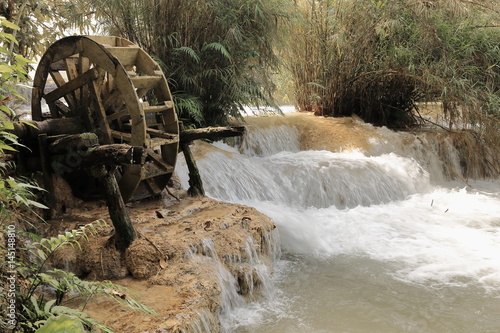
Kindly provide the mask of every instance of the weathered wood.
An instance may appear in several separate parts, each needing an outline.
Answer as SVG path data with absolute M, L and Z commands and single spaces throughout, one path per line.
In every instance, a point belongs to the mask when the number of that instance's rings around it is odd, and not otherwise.
M 50 136 L 66 134 L 73 134 L 85 132 L 85 128 L 81 119 L 77 118 L 56 118 L 54 119 L 49 119 L 42 121 L 30 121 L 28 122 L 31 126 L 24 123 L 15 123 L 14 128 L 11 132 L 22 139 L 36 139 L 38 135 L 44 133 Z
M 102 165 L 115 166 L 125 164 L 136 164 L 140 165 L 144 164 L 147 156 L 146 148 L 140 147 L 135 147 L 124 144 L 112 144 L 99 146 L 98 142 L 97 135 L 93 133 L 84 133 L 80 134 L 52 137 L 53 142 L 49 142 L 47 148 L 50 153 L 54 155 L 69 154 L 73 156 L 78 156 L 78 164 L 71 167 L 86 167 L 96 165 Z
M 36 137 L 38 134 L 45 133 L 50 136 L 56 135 L 81 133 L 85 131 L 85 127 L 80 118 L 58 118 L 56 119 L 48 119 L 44 121 L 29 121 L 34 127 L 21 123 L 15 124 L 15 128 L 12 132 L 21 138 Z M 211 127 L 196 129 L 183 130 L 180 134 L 180 142 L 188 142 L 200 139 L 206 139 L 215 140 L 226 137 L 241 136 L 245 133 L 245 126 L 234 126 L 230 127 Z M 149 135 L 175 140 L 177 135 L 154 129 L 146 129 Z M 111 130 L 112 135 L 116 140 L 121 138 L 125 141 L 131 141 L 131 134 L 117 131 Z M 128 128 L 131 129 L 130 125 Z
M 116 180 L 113 170 L 109 171 L 103 166 L 92 167 L 92 173 L 103 182 L 106 201 L 107 203 L 108 211 L 114 227 L 116 237 L 115 242 L 116 246 L 120 251 L 124 252 L 137 237 L 137 235 L 127 211 Z
M 106 46 L 106 50 L 108 51 L 114 56 L 119 59 L 120 59 L 121 64 L 126 67 L 131 66 L 133 66 L 136 62 L 138 51 L 141 49 L 137 46 L 133 47 L 126 47 L 116 46 L 110 47 L 112 46 Z
M 180 136 L 181 142 L 189 142 L 194 140 L 201 139 L 217 140 L 226 137 L 242 136 L 245 131 L 245 126 L 233 126 L 231 127 L 211 127 L 195 129 L 190 129 L 181 131 Z
M 119 165 L 126 164 L 141 165 L 145 163 L 146 155 L 147 157 L 146 149 L 142 147 L 130 146 L 126 144 L 112 144 L 108 145 L 104 145 L 90 148 L 84 156 L 82 166 L 101 165 Z
M 184 154 L 189 173 L 189 182 L 188 180 L 190 186 L 187 193 L 191 196 L 205 196 L 202 180 L 197 167 L 196 162 L 193 156 L 189 147 L 189 142 L 181 141 L 180 143 L 180 147 Z M 183 127 L 182 122 L 180 125 L 181 132 L 182 134 Z
M 157 137 L 167 139 L 172 141 L 170 142 L 174 142 L 178 141 L 178 136 L 179 135 L 170 133 L 160 130 L 153 129 L 151 128 L 147 128 L 146 130 L 147 134 L 148 134 L 153 137 Z M 128 130 L 132 130 L 132 129 L 131 125 L 125 124 L 124 123 L 123 128 L 123 129 Z
M 82 75 L 78 76 L 67 82 L 53 91 L 45 95 L 44 97 L 47 103 L 50 103 L 60 98 L 72 93 L 72 98 L 76 98 L 74 92 L 81 87 L 86 84 L 97 78 L 97 71 L 93 68 L 82 74 Z
M 111 144 L 115 142 L 126 143 L 133 146 L 149 148 L 161 151 L 161 164 L 151 156 L 146 158 L 147 167 L 142 165 L 126 165 L 119 169 L 123 200 L 135 200 L 143 195 L 134 196 L 134 192 L 148 190 L 152 195 L 156 195 L 166 186 L 174 168 L 179 149 L 179 132 L 177 116 L 166 79 L 157 63 L 143 50 L 137 45 L 120 37 L 74 36 L 65 38 L 53 44 L 42 57 L 34 80 L 33 117 L 37 120 L 42 120 L 48 117 L 57 118 L 62 117 L 80 119 L 83 125 L 79 131 L 58 131 L 49 134 L 73 134 L 85 132 L 92 132 L 97 134 L 101 143 Z M 48 104 L 51 112 L 50 116 L 41 113 L 41 102 L 43 98 Z M 54 79 L 57 89 L 46 85 L 49 75 Z M 80 155 L 70 154 L 76 159 L 70 160 L 71 164 L 81 164 Z M 146 122 L 146 114 L 157 121 L 150 123 Z M 57 158 L 69 159 L 69 154 L 64 155 L 58 154 Z M 91 159 L 85 155 L 84 161 Z M 99 146 L 96 151 L 105 149 Z M 117 158 L 111 158 L 114 164 Z
M 50 165 L 50 160 L 47 142 L 47 134 L 40 134 L 38 137 L 38 143 L 40 154 L 44 185 L 46 191 L 44 192 L 45 202 L 49 209 L 45 211 L 45 218 L 49 219 L 55 216 L 57 212 L 57 201 L 54 194 L 55 193 L 54 188 L 52 173 L 52 169 Z
M 94 111 L 97 116 L 99 120 L 99 128 L 100 126 L 102 137 L 103 135 L 104 142 L 109 143 L 113 143 L 113 139 L 111 134 L 111 130 L 108 122 L 106 118 L 106 113 L 102 101 L 99 96 L 100 96 L 101 91 L 100 87 L 94 79 L 90 84 L 89 88 L 95 110 Z
M 91 148 L 99 145 L 98 138 L 96 134 L 92 133 L 81 133 L 83 134 L 78 134 L 59 136 L 53 137 L 53 142 L 49 143 L 48 150 L 53 154 L 64 153 L 71 149 L 75 151 L 87 152 Z

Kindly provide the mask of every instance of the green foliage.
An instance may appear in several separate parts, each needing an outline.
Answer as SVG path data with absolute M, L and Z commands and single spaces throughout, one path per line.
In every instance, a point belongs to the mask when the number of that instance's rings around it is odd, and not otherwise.
M 47 269 L 48 262 L 57 250 L 66 246 L 79 247 L 82 240 L 88 240 L 89 236 L 96 235 L 100 229 L 107 227 L 106 221 L 98 220 L 92 223 L 51 238 L 40 238 L 35 235 L 31 235 L 36 241 L 31 242 L 24 250 L 20 257 L 30 258 L 30 262 L 20 260 L 17 264 L 17 279 L 23 282 L 16 294 L 16 304 L 21 305 L 18 309 L 18 321 L 15 327 L 9 326 L 7 322 L 0 322 L 0 327 L 16 332 L 58 332 L 56 327 L 65 327 L 71 332 L 82 327 L 92 331 L 97 329 L 101 332 L 113 332 L 110 328 L 101 324 L 84 313 L 83 309 L 90 298 L 96 295 L 101 294 L 111 297 L 120 303 L 133 309 L 152 314 L 156 313 L 138 302 L 132 296 L 130 291 L 124 287 L 114 284 L 110 281 L 99 282 L 83 281 L 74 274 L 58 269 Z M 68 296 L 72 299 L 79 297 L 85 301 L 82 309 L 76 309 L 68 307 L 63 304 Z M 0 299 L 0 303 L 5 303 L 5 294 Z M 78 330 L 74 332 L 83 332 L 83 330 Z
M 41 328 L 37 330 L 37 333 L 81 333 L 85 332 L 84 328 L 81 322 L 78 318 L 71 317 L 67 315 L 59 315 L 61 316 L 53 317 L 49 318 L 45 324 Z
M 396 127 L 411 127 L 419 124 L 417 101 L 441 101 L 450 126 L 467 124 L 480 125 L 489 121 L 485 115 L 498 114 L 495 104 L 500 93 L 500 15 L 493 0 L 466 1 L 462 0 L 440 0 L 431 2 L 416 0 L 397 1 L 393 0 L 323 0 L 319 1 L 298 1 L 296 9 L 300 14 L 290 26 L 289 34 L 291 47 L 285 55 L 294 80 L 298 106 L 303 110 L 314 111 L 318 114 L 334 116 L 348 116 L 354 113 L 375 124 Z
M 20 207 L 28 208 L 35 207 L 43 209 L 47 208 L 46 206 L 36 201 L 36 192 L 43 190 L 35 184 L 32 180 L 23 177 L 19 178 L 14 178 L 10 176 L 0 180 L 0 208 L 1 222 L 5 224 L 5 220 L 12 218 L 10 212 Z M 1 170 L 0 169 L 0 174 L 3 174 Z
M 209 0 L 205 1 L 189 0 L 171 0 L 167 1 L 149 0 L 134 1 L 130 0 L 90 0 L 100 23 L 104 25 L 109 34 L 123 36 L 138 44 L 157 59 L 162 66 L 170 85 L 179 116 L 188 119 L 198 125 L 225 124 L 229 117 L 240 117 L 244 105 L 263 105 L 276 107 L 270 98 L 273 87 L 270 77 L 270 69 L 276 68 L 277 60 L 274 50 L 277 45 L 277 31 L 279 20 L 283 15 L 282 0 Z
M 14 84 L 26 81 L 27 73 L 24 68 L 30 61 L 19 55 L 9 51 L 5 48 L 0 47 L 0 58 L 2 61 L 0 64 L 0 158 L 6 153 L 7 152 L 15 152 L 17 147 L 21 146 L 16 135 L 8 131 L 14 129 L 15 120 L 15 116 L 13 112 L 5 103 L 11 99 L 21 98 L 13 87 Z M 10 219 L 10 213 L 13 209 L 21 207 L 29 208 L 33 207 L 42 208 L 47 208 L 34 200 L 37 192 L 41 190 L 34 182 L 26 178 L 15 178 L 7 174 L 8 170 L 14 169 L 14 164 L 11 162 L 4 162 L 0 159 L 0 220 L 3 223 L 6 219 Z M 11 43 L 17 43 L 16 38 L 10 33 L 0 32 L 0 41 Z M 0 25 L 11 30 L 19 28 L 15 25 L 4 18 L 0 18 Z
M 44 52 L 46 48 L 56 40 L 65 35 L 71 34 L 71 28 L 85 28 L 91 25 L 88 9 L 83 1 L 51 0 L 6 0 L 0 2 L 0 16 L 13 23 L 3 26 L 4 33 L 10 33 L 12 37 L 11 41 L 5 44 L 10 52 L 15 52 L 27 58 L 34 58 Z

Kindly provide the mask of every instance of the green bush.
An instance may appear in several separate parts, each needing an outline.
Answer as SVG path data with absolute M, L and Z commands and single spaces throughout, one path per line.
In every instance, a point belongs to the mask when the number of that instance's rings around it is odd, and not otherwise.
M 498 25 L 500 18 L 496 0 L 467 1 L 463 0 L 444 1 L 394 0 L 324 0 L 320 1 L 297 1 L 297 10 L 300 14 L 290 26 L 290 48 L 285 55 L 294 79 L 299 109 L 327 116 L 349 116 L 353 113 L 372 123 L 400 128 L 417 126 L 421 120 L 418 116 L 418 102 L 440 101 L 451 127 L 467 124 L 485 124 L 489 121 L 487 115 L 495 115 L 498 123 L 498 99 L 500 95 L 500 30 Z
M 269 70 L 276 67 L 278 60 L 275 54 L 275 49 L 278 44 L 277 34 L 279 21 L 283 14 L 282 0 L 171 0 L 167 1 L 131 0 L 93 0 L 89 3 L 95 8 L 95 12 L 107 32 L 112 35 L 119 35 L 129 39 L 138 44 L 157 59 L 162 66 L 173 94 L 179 116 L 199 125 L 226 124 L 228 117 L 240 117 L 245 105 L 277 107 L 272 102 L 271 93 L 273 89 Z
M 64 327 L 72 332 L 83 332 L 83 327 L 86 331 L 113 332 L 112 329 L 98 322 L 87 315 L 83 310 L 89 299 L 94 296 L 100 294 L 111 297 L 120 303 L 133 309 L 154 315 L 156 313 L 135 300 L 131 295 L 131 291 L 110 281 L 99 282 L 83 281 L 72 273 L 49 267 L 50 259 L 57 250 L 66 246 L 79 247 L 82 240 L 88 240 L 88 236 L 96 235 L 100 229 L 108 226 L 102 219 L 51 238 L 43 238 L 30 234 L 32 240 L 26 243 L 26 247 L 20 249 L 19 257 L 28 259 L 15 261 L 16 270 L 17 288 L 15 297 L 16 311 L 15 324 L 3 313 L 0 325 L 4 332 L 59 332 L 57 328 Z M 80 310 L 64 306 L 65 296 L 78 297 L 84 300 L 84 304 Z M 6 305 L 12 302 L 7 293 L 1 293 L 0 298 L 0 303 L 3 309 L 7 309 Z M 6 279 L 11 269 L 6 269 L 6 262 L 0 270 L 2 274 L 2 280 Z M 26 239 L 27 233 L 18 233 L 17 243 L 20 248 L 22 236 Z M 4 255 L 6 250 L 3 243 L 0 247 Z

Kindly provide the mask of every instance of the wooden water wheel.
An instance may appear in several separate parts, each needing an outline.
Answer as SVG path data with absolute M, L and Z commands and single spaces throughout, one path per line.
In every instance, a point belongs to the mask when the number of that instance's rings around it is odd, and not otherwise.
M 123 165 L 117 170 L 116 175 L 124 201 L 137 200 L 158 195 L 165 187 L 173 172 L 179 148 L 179 126 L 172 98 L 165 76 L 157 63 L 142 49 L 128 40 L 119 37 L 99 36 L 72 36 L 61 39 L 50 46 L 41 59 L 34 78 L 32 101 L 32 120 L 40 121 L 52 118 L 80 117 L 87 131 L 96 133 L 101 144 L 125 143 L 146 148 L 147 154 L 145 165 Z M 48 105 L 50 112 L 42 113 L 42 100 Z

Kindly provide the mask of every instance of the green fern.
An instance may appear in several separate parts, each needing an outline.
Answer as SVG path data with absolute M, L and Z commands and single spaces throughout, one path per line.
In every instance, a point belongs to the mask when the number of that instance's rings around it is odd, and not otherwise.
M 278 43 L 278 19 L 286 15 L 284 9 L 282 0 L 210 0 L 204 1 L 190 0 L 152 1 L 92 0 L 88 2 L 98 16 L 115 18 L 102 20 L 109 34 L 118 34 L 130 39 L 155 56 L 166 76 L 174 97 L 179 116 L 198 126 L 225 124 L 231 116 L 241 117 L 242 105 L 246 104 L 271 106 L 270 101 L 274 87 L 271 81 L 271 72 L 277 68 L 278 60 L 275 50 L 279 48 Z
M 202 52 L 205 52 L 214 51 L 218 53 L 224 57 L 222 58 L 224 58 L 230 62 L 234 61 L 231 55 L 226 48 L 220 43 L 216 42 L 212 42 L 212 43 L 205 44 L 201 49 Z
M 102 332 L 113 332 L 110 328 L 89 317 L 83 310 L 89 299 L 96 295 L 104 295 L 113 299 L 123 305 L 137 311 L 141 311 L 148 314 L 156 315 L 156 313 L 136 300 L 137 295 L 126 288 L 115 284 L 110 281 L 99 282 L 82 280 L 74 274 L 60 269 L 47 269 L 48 263 L 55 252 L 65 246 L 70 246 L 81 249 L 81 241 L 86 240 L 108 226 L 104 220 L 98 220 L 74 230 L 67 231 L 57 236 L 48 238 L 41 238 L 35 235 L 28 234 L 33 241 L 24 249 L 25 257 L 30 257 L 32 262 L 18 261 L 17 266 L 18 279 L 25 282 L 25 287 L 18 289 L 16 296 L 16 304 L 21 305 L 18 315 L 18 322 L 15 327 L 10 327 L 6 321 L 0 321 L 0 328 L 16 332 L 33 332 L 41 328 L 48 332 L 56 332 L 50 330 L 61 325 L 69 325 L 72 321 L 67 318 L 76 318 L 85 327 Z M 81 309 L 76 309 L 65 306 L 64 302 L 77 297 L 85 301 Z M 54 297 L 42 292 L 43 287 L 48 287 L 53 291 Z M 57 319 L 58 317 L 67 315 L 66 319 Z M 67 295 L 71 295 L 70 299 L 64 300 Z M 0 298 L 0 303 L 5 302 L 5 299 Z M 0 247 L 5 251 L 3 243 Z

